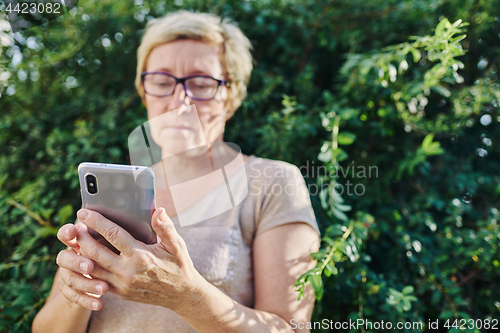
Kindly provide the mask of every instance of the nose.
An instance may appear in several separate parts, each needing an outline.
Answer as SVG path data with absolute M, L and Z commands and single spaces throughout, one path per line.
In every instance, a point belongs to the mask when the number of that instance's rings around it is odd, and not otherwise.
M 191 108 L 185 106 L 189 106 L 193 103 L 189 97 L 186 93 L 184 86 L 180 82 L 175 86 L 173 94 L 169 97 L 172 98 L 171 103 L 169 108 L 171 111 L 176 110 L 177 110 L 177 116 L 181 116 L 181 115 L 186 112 L 190 113 L 189 112 Z
M 183 105 L 190 105 L 190 100 L 185 91 L 183 84 L 179 82 L 179 83 L 176 84 L 174 91 L 171 97 L 172 98 L 173 108 L 176 109 L 182 106 Z

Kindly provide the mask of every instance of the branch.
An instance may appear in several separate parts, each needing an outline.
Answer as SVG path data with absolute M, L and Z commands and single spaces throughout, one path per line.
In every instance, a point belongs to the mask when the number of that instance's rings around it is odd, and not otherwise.
M 320 272 L 324 272 L 323 271 L 331 259 L 336 249 L 334 246 L 332 246 L 327 256 L 322 260 L 322 264 L 320 268 Z M 345 242 L 353 230 L 354 226 L 354 224 L 351 224 L 351 225 L 344 233 L 341 239 L 342 242 Z
M 459 287 L 464 284 L 469 280 L 475 276 L 478 271 L 476 270 L 478 269 L 473 269 L 475 270 L 470 271 L 461 281 L 456 284 Z
M 10 198 L 7 198 L 6 201 L 9 204 L 15 207 L 24 212 L 32 218 L 34 219 L 41 225 L 54 229 L 54 227 L 49 223 L 51 222 L 46 221 L 43 219 L 36 213 L 30 210 L 25 206 L 15 201 Z
M 313 30 L 310 35 L 305 47 L 303 55 L 298 67 L 298 72 L 302 72 L 307 62 L 307 59 L 313 45 L 314 40 L 321 24 L 328 10 L 333 5 L 336 0 L 332 0 L 328 4 L 324 6 L 319 16 L 315 22 L 313 26 Z
M 455 304 L 451 298 L 441 285 L 434 280 L 432 279 L 425 273 L 425 278 L 431 282 L 441 293 L 445 298 L 449 304 L 455 318 L 458 318 L 458 313 Z M 426 272 L 425 267 L 422 263 L 418 263 L 419 267 L 423 269 Z

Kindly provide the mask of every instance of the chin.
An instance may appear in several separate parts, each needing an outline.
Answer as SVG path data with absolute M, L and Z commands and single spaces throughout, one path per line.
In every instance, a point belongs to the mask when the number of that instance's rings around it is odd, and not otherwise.
M 194 154 L 197 150 L 193 148 L 197 148 L 206 146 L 205 141 L 201 142 L 197 140 L 184 140 L 177 138 L 176 139 L 163 137 L 159 145 L 162 149 L 162 158 L 169 156 L 175 155 L 181 153 L 185 153 L 182 155 L 186 156 Z

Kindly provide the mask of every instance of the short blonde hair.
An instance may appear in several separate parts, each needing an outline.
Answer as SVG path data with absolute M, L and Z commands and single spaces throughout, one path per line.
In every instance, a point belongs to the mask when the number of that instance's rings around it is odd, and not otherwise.
M 141 74 L 145 69 L 148 57 L 155 46 L 182 39 L 191 39 L 221 45 L 222 49 L 221 65 L 223 69 L 226 81 L 231 82 L 228 92 L 228 101 L 231 114 L 240 106 L 247 93 L 247 86 L 252 68 L 251 43 L 234 22 L 226 18 L 222 19 L 214 14 L 204 13 L 195 13 L 184 10 L 180 10 L 157 19 L 152 19 L 147 23 L 145 32 L 137 52 L 138 59 L 135 86 L 145 106 L 145 94 L 141 82 Z

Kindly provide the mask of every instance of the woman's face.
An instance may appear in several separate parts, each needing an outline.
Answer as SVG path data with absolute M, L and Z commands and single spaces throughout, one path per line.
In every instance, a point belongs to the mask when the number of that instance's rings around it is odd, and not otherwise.
M 191 99 L 186 95 L 182 84 L 177 84 L 172 95 L 165 97 L 145 96 L 149 120 L 153 138 L 162 149 L 162 157 L 164 157 L 193 148 L 205 145 L 210 142 L 221 141 L 228 112 L 226 105 L 228 92 L 226 87 L 221 85 L 213 99 L 208 101 L 197 101 Z M 180 40 L 156 46 L 151 52 L 146 63 L 146 72 L 164 72 L 179 78 L 195 75 L 206 75 L 218 79 L 224 79 L 222 67 L 220 62 L 221 46 L 206 43 L 192 40 Z

